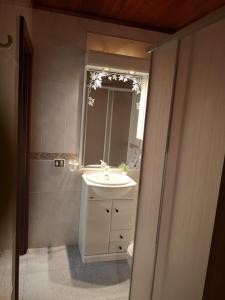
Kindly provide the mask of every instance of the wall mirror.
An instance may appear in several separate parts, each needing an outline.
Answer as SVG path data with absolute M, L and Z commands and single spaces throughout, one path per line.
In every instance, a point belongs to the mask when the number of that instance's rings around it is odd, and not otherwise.
M 85 69 L 85 84 L 83 104 L 82 139 L 82 152 L 81 165 L 84 167 L 95 167 L 99 166 L 101 160 L 114 167 L 118 167 L 121 163 L 125 163 L 131 168 L 138 168 L 140 163 L 141 150 L 142 144 L 146 103 L 147 96 L 148 74 L 138 72 L 92 66 L 88 65 Z

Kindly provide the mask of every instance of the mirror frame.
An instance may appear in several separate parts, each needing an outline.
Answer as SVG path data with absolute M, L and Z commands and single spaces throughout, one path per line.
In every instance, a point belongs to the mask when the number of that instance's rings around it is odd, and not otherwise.
M 87 72 L 91 70 L 102 71 L 106 68 L 109 68 L 108 66 L 102 67 L 104 66 L 99 66 L 88 64 L 86 64 L 84 68 L 84 79 L 83 83 L 82 102 L 82 111 L 81 122 L 80 139 L 79 154 L 80 152 L 79 159 L 79 169 L 82 170 L 92 170 L 99 169 L 98 167 L 94 167 L 86 166 L 83 164 L 83 160 L 85 148 L 85 137 L 86 119 L 86 115 L 87 103 L 86 98 L 87 94 L 86 90 L 87 80 Z M 129 72 L 129 70 L 125 70 L 111 67 L 110 66 L 110 71 L 120 73 L 125 73 L 125 74 Z M 134 70 L 136 76 L 145 77 L 149 79 L 149 73 L 137 71 Z M 138 168 L 136 167 L 129 167 L 129 170 L 135 170 Z M 114 166 L 110 167 L 113 169 L 118 169 L 118 167 Z

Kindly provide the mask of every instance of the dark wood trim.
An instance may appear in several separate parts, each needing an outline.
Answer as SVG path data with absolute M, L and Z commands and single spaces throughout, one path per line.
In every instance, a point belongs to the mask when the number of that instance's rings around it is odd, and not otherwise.
M 39 4 L 35 4 L 33 0 L 32 2 L 32 7 L 35 9 L 43 10 L 51 12 L 56 13 L 64 14 L 77 17 L 89 19 L 97 21 L 110 23 L 118 25 L 126 26 L 141 29 L 153 31 L 163 33 L 172 34 L 176 32 L 176 30 L 169 28 L 159 27 L 146 25 L 134 22 L 125 21 L 109 18 L 105 18 L 82 12 L 76 12 L 68 10 L 63 9 L 59 9 L 47 6 L 43 6 Z
M 224 286 L 225 280 L 225 161 L 224 161 L 222 177 L 221 180 L 219 196 L 215 220 L 212 240 L 210 253 L 207 272 L 206 276 L 203 300 L 220 300 L 225 299 L 225 290 Z
M 17 192 L 16 215 L 16 239 L 15 262 L 15 273 L 14 292 L 15 300 L 19 300 L 19 256 L 26 253 L 28 246 L 28 205 L 29 177 L 29 139 L 30 117 L 29 119 L 30 111 L 31 85 L 32 75 L 32 61 L 33 49 L 24 17 L 20 17 L 19 22 L 19 72 L 18 95 L 18 112 L 17 145 Z

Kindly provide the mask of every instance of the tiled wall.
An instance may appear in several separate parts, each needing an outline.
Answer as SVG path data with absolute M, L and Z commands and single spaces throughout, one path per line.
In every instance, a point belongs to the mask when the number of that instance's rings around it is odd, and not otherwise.
M 80 206 L 80 187 L 81 177 L 78 171 L 73 172 L 67 162 L 66 163 L 64 168 L 55 168 L 53 160 L 31 160 L 30 201 L 30 232 L 34 232 L 30 236 L 29 244 L 33 247 L 38 247 L 42 245 L 55 245 L 72 244 L 76 242 L 78 235 L 79 214 Z
M 165 36 L 159 33 L 106 23 L 102 23 L 66 15 L 33 10 L 33 39 L 34 51 L 33 74 L 33 87 L 31 121 L 31 152 L 46 153 L 70 153 L 79 156 L 79 149 L 83 81 L 84 69 L 84 58 L 86 46 L 86 35 L 88 31 L 103 34 L 141 40 L 152 43 L 161 39 Z M 68 165 L 64 168 L 54 168 L 52 160 L 36 159 L 31 160 L 30 208 L 29 247 L 39 247 L 52 245 L 71 244 L 77 243 L 78 234 L 81 181 L 79 171 L 70 172 Z

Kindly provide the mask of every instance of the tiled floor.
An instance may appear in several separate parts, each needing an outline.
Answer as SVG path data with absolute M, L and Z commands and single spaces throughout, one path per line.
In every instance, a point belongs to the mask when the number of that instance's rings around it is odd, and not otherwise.
M 76 247 L 68 246 L 70 247 L 54 247 L 34 249 L 30 249 L 26 256 L 21 257 L 20 266 L 20 300 L 89 300 L 128 300 L 130 277 L 130 270 L 126 261 L 118 261 L 98 263 L 83 264 L 81 260 L 79 252 Z

